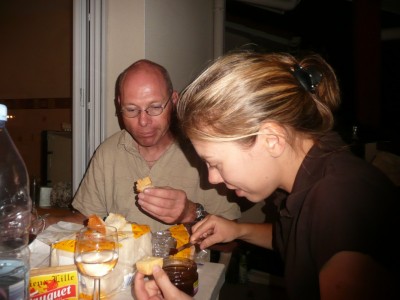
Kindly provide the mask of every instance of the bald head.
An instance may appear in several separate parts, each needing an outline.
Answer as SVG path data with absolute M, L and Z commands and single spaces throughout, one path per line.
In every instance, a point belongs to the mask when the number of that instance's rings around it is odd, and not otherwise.
M 126 79 L 128 75 L 133 75 L 137 73 L 144 73 L 151 74 L 154 76 L 160 76 L 160 78 L 164 83 L 167 90 L 167 94 L 171 94 L 173 91 L 173 86 L 168 71 L 162 66 L 152 61 L 146 59 L 142 59 L 137 61 L 124 70 L 120 75 L 119 80 L 119 95 L 121 95 Z

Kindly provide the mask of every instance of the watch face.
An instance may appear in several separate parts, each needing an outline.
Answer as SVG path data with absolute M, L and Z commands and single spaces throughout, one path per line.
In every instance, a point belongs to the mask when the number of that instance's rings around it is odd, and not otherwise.
M 204 219 L 204 218 L 207 214 L 204 208 L 201 204 L 197 203 L 196 206 L 196 221 L 200 221 L 200 220 Z

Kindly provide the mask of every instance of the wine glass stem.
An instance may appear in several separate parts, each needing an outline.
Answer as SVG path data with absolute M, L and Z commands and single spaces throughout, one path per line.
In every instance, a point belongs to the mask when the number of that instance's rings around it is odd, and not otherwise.
M 94 286 L 92 298 L 94 300 L 100 300 L 100 278 L 95 278 L 94 281 Z

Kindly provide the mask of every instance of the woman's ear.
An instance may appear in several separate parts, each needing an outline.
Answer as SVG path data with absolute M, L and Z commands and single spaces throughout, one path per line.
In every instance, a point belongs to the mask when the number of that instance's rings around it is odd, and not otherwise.
M 280 156 L 283 152 L 286 146 L 286 133 L 285 129 L 281 126 L 275 123 L 267 122 L 261 127 L 260 131 L 262 134 L 258 137 L 265 142 L 265 147 L 272 157 L 276 158 Z

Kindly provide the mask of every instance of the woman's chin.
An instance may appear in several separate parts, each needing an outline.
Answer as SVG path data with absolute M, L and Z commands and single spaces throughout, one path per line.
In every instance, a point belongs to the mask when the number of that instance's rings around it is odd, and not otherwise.
M 238 197 L 245 197 L 248 201 L 256 203 L 259 202 L 263 201 L 266 198 L 260 197 L 260 195 L 251 194 L 244 191 L 240 189 L 236 189 L 235 192 Z
M 252 198 L 250 194 L 240 189 L 236 189 L 235 192 L 238 197 L 244 197 L 248 200 L 251 201 L 254 201 L 250 198 Z

